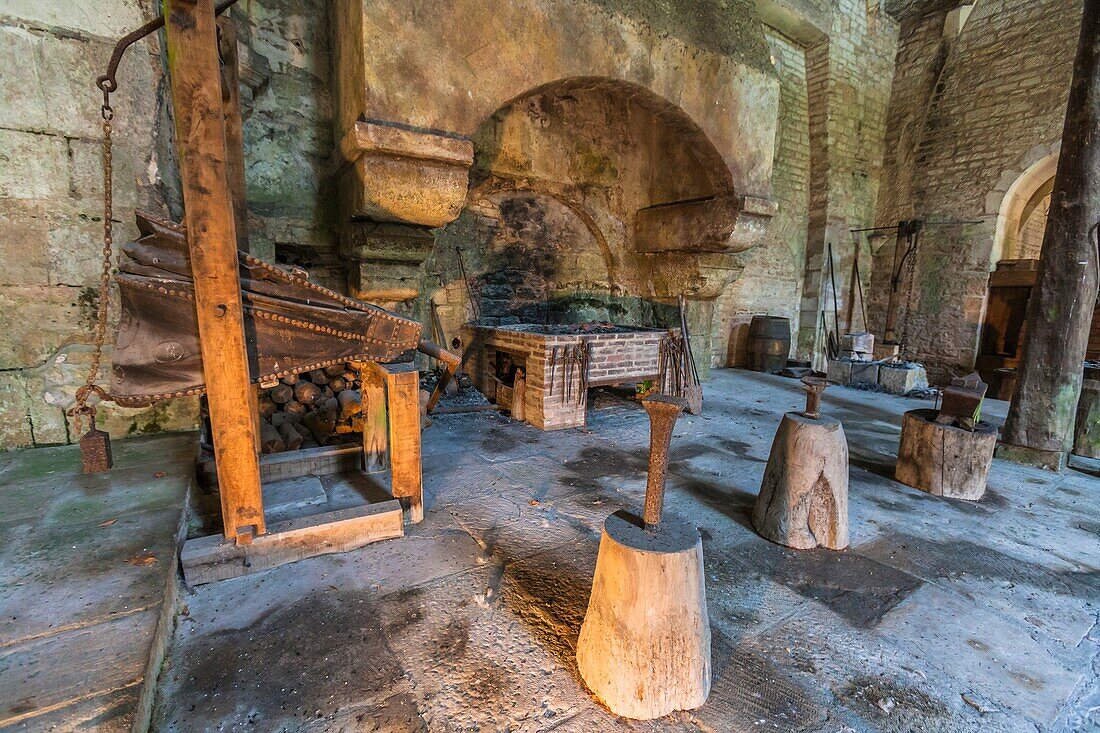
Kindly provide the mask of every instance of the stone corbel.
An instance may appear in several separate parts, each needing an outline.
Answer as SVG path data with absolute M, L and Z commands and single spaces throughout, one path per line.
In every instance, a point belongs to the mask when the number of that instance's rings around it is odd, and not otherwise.
M 635 218 L 635 249 L 641 253 L 677 252 L 686 253 L 739 253 L 759 244 L 767 230 L 768 223 L 777 211 L 777 205 L 765 196 L 720 194 L 704 198 L 655 205 L 639 210 Z
M 464 136 L 391 122 L 359 120 L 347 131 L 339 145 L 339 154 L 345 166 L 340 181 L 342 214 L 346 220 L 364 219 L 437 227 L 454 220 L 464 208 L 468 187 L 468 173 L 474 157 L 472 142 Z
M 741 209 L 734 228 L 727 241 L 728 247 L 727 252 L 738 253 L 749 249 L 761 243 L 767 231 L 768 226 L 778 210 L 778 204 L 766 197 L 747 194 L 740 197 Z

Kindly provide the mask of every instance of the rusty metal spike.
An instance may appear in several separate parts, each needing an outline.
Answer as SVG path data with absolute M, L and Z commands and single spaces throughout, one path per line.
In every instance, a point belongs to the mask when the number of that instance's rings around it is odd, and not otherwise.
M 680 413 L 687 408 L 687 402 L 683 398 L 656 394 L 641 400 L 651 421 L 650 442 L 650 452 L 643 518 L 646 531 L 657 531 L 661 520 L 671 438 L 674 427 Z

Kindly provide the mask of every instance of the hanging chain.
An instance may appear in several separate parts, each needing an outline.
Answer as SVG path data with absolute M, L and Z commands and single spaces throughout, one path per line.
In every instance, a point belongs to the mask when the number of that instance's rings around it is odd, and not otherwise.
M 104 226 L 98 307 L 93 351 L 89 372 L 84 384 L 76 392 L 74 406 L 66 412 L 73 418 L 74 428 L 78 434 L 81 430 L 82 416 L 87 415 L 93 427 L 97 408 L 87 403 L 91 394 L 95 394 L 102 400 L 110 399 L 108 393 L 95 383 L 99 373 L 106 336 L 110 296 L 110 274 L 113 252 L 113 187 L 112 128 L 113 110 L 109 102 L 109 94 L 105 88 L 102 111 L 103 123 L 102 159 L 104 196 L 103 201 L 103 216 Z
M 110 299 L 110 276 L 113 254 L 112 128 L 113 112 L 110 102 L 110 94 L 118 89 L 116 73 L 125 52 L 130 46 L 163 27 L 165 23 L 164 16 L 159 16 L 123 37 L 115 45 L 105 74 L 96 79 L 96 85 L 103 93 L 102 115 L 103 125 L 102 159 L 104 190 L 104 228 L 99 299 L 94 340 L 94 350 L 86 382 L 75 392 L 75 405 L 67 410 L 66 414 L 72 418 L 75 429 L 79 434 L 83 415 L 87 415 L 93 428 L 96 411 L 95 406 L 87 403 L 93 393 L 103 400 L 113 400 L 113 396 L 95 383 L 99 373 L 106 336 Z M 215 16 L 220 15 L 239 0 L 222 0 L 215 6 Z

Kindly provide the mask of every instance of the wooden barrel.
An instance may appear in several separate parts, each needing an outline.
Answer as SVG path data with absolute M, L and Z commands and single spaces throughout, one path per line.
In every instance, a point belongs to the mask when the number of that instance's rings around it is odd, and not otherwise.
M 790 319 L 783 317 L 759 315 L 753 317 L 750 324 L 748 349 L 749 355 L 749 365 L 752 370 L 773 373 L 784 369 L 790 352 L 791 340 Z
M 1077 408 L 1072 454 L 1088 458 L 1100 458 L 1100 368 L 1086 368 L 1082 389 Z

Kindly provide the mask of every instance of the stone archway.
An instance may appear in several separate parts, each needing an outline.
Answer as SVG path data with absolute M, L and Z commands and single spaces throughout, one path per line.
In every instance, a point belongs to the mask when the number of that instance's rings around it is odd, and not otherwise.
M 1004 259 L 1020 259 L 1018 241 L 1021 228 L 1036 205 L 1051 188 L 1057 166 L 1060 143 L 1039 146 L 1028 153 L 1017 168 L 1002 173 L 998 188 L 991 192 L 987 200 L 986 215 L 996 215 L 996 227 L 990 255 L 991 266 Z
M 684 16 L 691 27 L 661 27 L 664 21 L 631 4 L 540 0 L 491 3 L 475 0 L 439 3 L 413 2 L 394 5 L 366 0 L 337 0 L 334 10 L 338 156 L 341 167 L 341 207 L 344 220 L 364 219 L 436 227 L 455 219 L 465 204 L 466 176 L 473 161 L 472 135 L 496 110 L 563 80 L 616 79 L 678 110 L 703 131 L 724 164 L 745 216 L 746 236 L 754 234 L 771 213 L 771 173 L 778 103 L 778 84 L 758 17 L 751 4 L 735 9 L 705 9 Z
M 1006 397 L 1011 390 L 1011 373 L 1017 366 L 1027 325 L 1027 305 L 1036 274 L 1035 262 L 1042 242 L 1045 213 L 1039 209 L 1049 198 L 1058 162 L 1059 143 L 1034 147 L 1022 160 L 1018 167 L 1003 172 L 997 188 L 987 196 L 986 215 L 996 215 L 996 225 L 989 253 L 990 274 L 982 304 L 981 325 L 975 351 L 975 368 L 991 386 L 991 394 Z M 1032 232 L 1024 226 L 1032 219 L 1040 220 L 1033 223 Z M 1001 390 L 1003 379 L 1006 386 Z
M 441 262 L 448 306 L 441 310 L 451 331 L 465 315 L 479 315 L 487 325 L 536 322 L 564 323 L 603 319 L 636 326 L 674 325 L 676 296 L 684 294 L 700 317 L 698 331 L 705 340 L 712 308 L 698 307 L 699 301 L 711 301 L 738 273 L 729 255 L 754 245 L 758 232 L 744 223 L 765 218 L 745 209 L 726 161 L 703 130 L 682 109 L 641 86 L 619 79 L 583 77 L 558 80 L 523 93 L 489 115 L 471 136 L 473 164 L 464 209 L 455 221 L 437 230 L 435 253 L 429 267 Z M 456 287 L 445 260 L 456 247 L 463 249 L 464 266 L 473 288 Z M 454 309 L 452 301 L 469 304 Z

